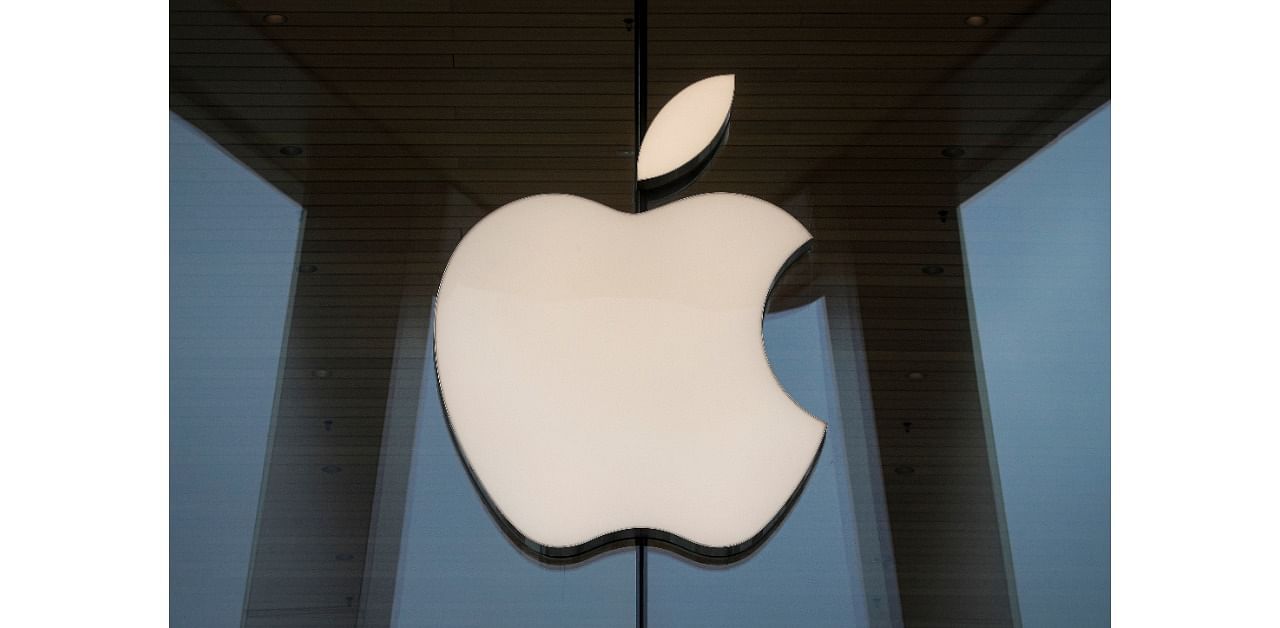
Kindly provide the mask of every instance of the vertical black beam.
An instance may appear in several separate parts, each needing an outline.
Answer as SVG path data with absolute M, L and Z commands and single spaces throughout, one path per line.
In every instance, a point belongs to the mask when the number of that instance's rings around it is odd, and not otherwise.
M 638 214 L 646 209 L 645 199 L 640 189 L 638 175 L 638 159 L 643 138 L 647 128 L 647 61 L 648 11 L 647 0 L 634 0 L 633 18 L 634 22 L 634 137 L 633 160 L 633 211 Z M 637 539 L 635 560 L 636 568 L 636 628 L 647 628 L 647 585 L 646 540 L 642 537 Z
M 643 137 L 647 129 L 647 46 L 648 27 L 647 16 L 647 0 L 634 0 L 634 87 L 634 138 L 633 161 L 633 212 L 639 213 L 647 209 L 645 199 L 639 188 L 638 173 L 638 158 Z
M 643 537 L 637 539 L 636 554 L 636 628 L 646 628 L 647 624 L 647 576 L 646 553 L 646 541 Z

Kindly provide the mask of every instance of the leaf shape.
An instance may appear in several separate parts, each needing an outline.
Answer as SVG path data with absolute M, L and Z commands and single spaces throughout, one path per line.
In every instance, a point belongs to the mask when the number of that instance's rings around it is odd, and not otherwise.
M 642 181 L 660 177 L 682 168 L 700 156 L 714 141 L 728 119 L 734 91 L 734 74 L 725 74 L 704 79 L 690 85 L 675 95 L 658 113 L 643 139 L 638 157 L 637 170 L 638 179 Z

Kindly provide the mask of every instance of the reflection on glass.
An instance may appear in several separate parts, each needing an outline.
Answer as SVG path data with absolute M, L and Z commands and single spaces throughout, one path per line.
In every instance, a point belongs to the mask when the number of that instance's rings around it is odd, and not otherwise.
M 172 626 L 221 628 L 240 624 L 289 301 L 302 209 L 177 116 L 170 114 L 170 608 Z
M 986 389 L 986 403 L 995 445 L 1020 610 L 1024 627 L 1041 628 L 1108 625 L 1110 610 L 1109 520 L 1110 497 L 1110 284 L 1109 280 L 1110 168 L 1110 113 L 1108 104 L 961 208 L 965 253 Z

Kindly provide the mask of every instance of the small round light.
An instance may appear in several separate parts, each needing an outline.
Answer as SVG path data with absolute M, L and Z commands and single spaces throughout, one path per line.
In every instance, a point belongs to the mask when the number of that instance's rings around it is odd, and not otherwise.
M 945 271 L 942 267 L 934 265 L 923 266 L 921 270 L 924 274 L 929 275 L 939 275 Z
M 898 465 L 894 470 L 896 474 L 903 475 L 911 475 L 915 473 L 915 468 L 911 466 L 907 465 Z
M 308 274 L 316 272 L 319 268 L 313 264 L 306 264 L 299 267 L 299 272 L 301 273 Z
M 354 560 L 354 555 L 346 553 L 341 553 L 336 555 L 335 556 L 335 560 L 344 562 Z
M 921 372 L 911 372 L 907 374 L 907 379 L 915 381 L 919 381 L 925 379 L 925 374 Z
M 965 20 L 965 24 L 972 27 L 979 27 L 987 25 L 988 20 L 987 16 L 977 15 L 972 16 L 968 16 Z
M 635 152 L 631 149 L 625 149 L 616 151 L 616 156 L 629 157 L 635 157 Z
M 326 378 L 330 375 L 330 371 L 323 369 L 316 369 L 311 372 L 313 377 L 320 378 Z
M 941 154 L 945 157 L 952 159 L 956 159 L 964 156 L 966 152 L 964 148 L 957 146 L 949 146 L 942 149 Z
M 285 156 L 292 157 L 300 156 L 303 152 L 303 148 L 293 145 L 287 145 L 280 148 L 279 153 Z
M 278 26 L 286 24 L 288 20 L 287 17 L 281 14 L 272 13 L 263 16 L 262 21 L 264 24 L 272 26 Z
M 321 468 L 322 472 L 329 474 L 336 474 L 342 472 L 342 467 L 335 465 L 326 465 Z

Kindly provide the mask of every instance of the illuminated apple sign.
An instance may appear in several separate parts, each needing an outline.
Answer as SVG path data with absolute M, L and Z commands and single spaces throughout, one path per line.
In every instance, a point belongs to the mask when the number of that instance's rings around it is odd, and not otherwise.
M 544 561 L 574 561 L 611 546 L 642 538 L 704 562 L 730 562 L 748 554 L 778 525 L 803 486 L 821 448 L 826 425 L 803 410 L 780 387 L 765 357 L 761 327 L 768 293 L 781 270 L 812 238 L 805 228 L 783 210 L 760 199 L 728 192 L 692 196 L 640 214 L 625 213 L 577 196 L 555 194 L 526 197 L 495 210 L 468 232 L 451 256 L 440 285 L 435 312 L 435 356 L 441 394 L 453 437 L 477 488 L 508 535 Z M 697 82 L 676 96 L 657 116 L 637 158 L 641 179 L 653 180 L 686 167 L 723 135 L 733 91 L 732 75 Z

